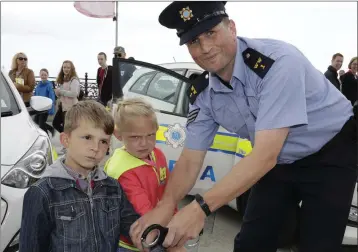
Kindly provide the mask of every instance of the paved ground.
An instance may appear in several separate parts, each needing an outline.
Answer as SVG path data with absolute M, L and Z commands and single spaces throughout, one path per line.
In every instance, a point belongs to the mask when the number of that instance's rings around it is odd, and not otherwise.
M 241 219 L 236 211 L 228 207 L 223 207 L 207 219 L 205 224 L 204 233 L 200 240 L 200 245 L 197 251 L 195 249 L 187 252 L 233 252 L 233 242 L 235 235 L 239 232 L 241 224 Z M 56 133 L 54 138 L 52 138 L 52 142 L 56 150 L 56 151 L 60 151 L 62 147 L 59 140 L 59 135 L 60 134 Z M 190 202 L 192 197 L 187 196 L 181 203 L 180 206 L 181 207 Z M 345 252 L 356 252 L 357 248 L 343 250 Z M 294 252 L 288 249 L 284 250 L 283 249 L 278 252 Z M 104 165 L 105 160 L 102 162 Z

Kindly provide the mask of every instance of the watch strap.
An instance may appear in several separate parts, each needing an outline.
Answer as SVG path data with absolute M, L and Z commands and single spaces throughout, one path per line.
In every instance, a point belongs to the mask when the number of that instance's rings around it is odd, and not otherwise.
M 212 213 L 211 212 L 208 205 L 206 203 L 203 198 L 200 194 L 196 194 L 195 197 L 195 199 L 200 206 L 201 208 L 204 212 L 206 216 L 208 216 Z

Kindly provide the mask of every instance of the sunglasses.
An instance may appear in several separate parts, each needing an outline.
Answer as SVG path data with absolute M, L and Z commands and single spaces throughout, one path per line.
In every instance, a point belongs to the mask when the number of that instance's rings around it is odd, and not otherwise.
M 27 58 L 21 57 L 17 58 L 21 61 L 24 61 L 22 60 L 27 61 Z

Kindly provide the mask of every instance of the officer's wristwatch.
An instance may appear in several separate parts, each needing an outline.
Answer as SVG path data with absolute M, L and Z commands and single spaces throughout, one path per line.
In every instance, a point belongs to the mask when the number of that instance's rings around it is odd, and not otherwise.
M 201 208 L 204 212 L 207 217 L 211 214 L 211 212 L 208 205 L 206 203 L 203 198 L 200 194 L 196 194 L 195 197 L 195 199 L 200 206 Z

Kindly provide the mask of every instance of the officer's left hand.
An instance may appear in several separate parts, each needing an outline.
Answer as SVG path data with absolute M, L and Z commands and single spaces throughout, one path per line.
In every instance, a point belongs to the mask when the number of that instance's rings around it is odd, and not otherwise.
M 177 212 L 173 217 L 167 226 L 169 230 L 165 240 L 163 244 L 164 247 L 180 247 L 184 245 L 187 241 L 195 238 L 199 236 L 200 231 L 203 229 L 205 222 L 206 215 L 198 203 L 195 200 Z

